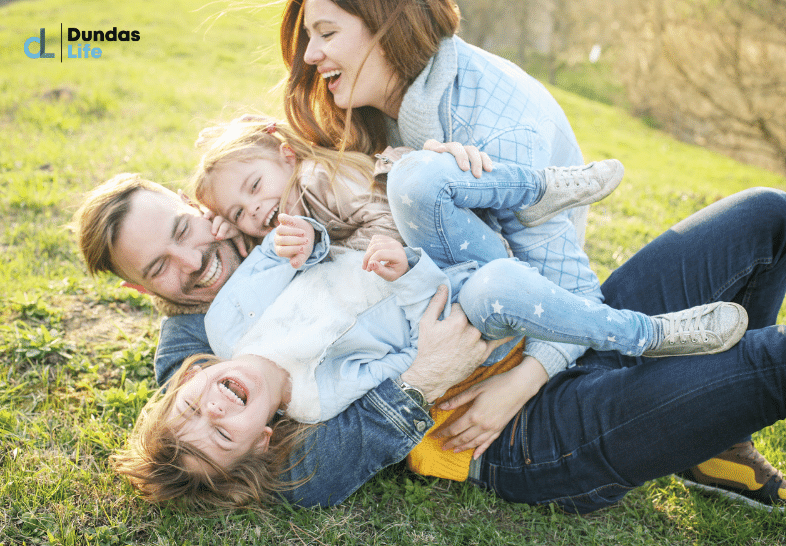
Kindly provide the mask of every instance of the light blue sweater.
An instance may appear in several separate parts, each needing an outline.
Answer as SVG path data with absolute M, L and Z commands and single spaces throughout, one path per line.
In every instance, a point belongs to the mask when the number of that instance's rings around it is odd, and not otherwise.
M 389 145 L 420 149 L 427 139 L 473 145 L 486 152 L 495 161 L 518 163 L 536 169 L 552 166 L 580 165 L 584 163 L 581 151 L 569 122 L 562 109 L 545 87 L 513 63 L 466 43 L 457 37 L 442 40 L 439 50 L 405 93 L 397 120 L 388 119 Z M 566 289 L 598 302 L 602 301 L 599 283 L 582 248 L 587 206 L 561 214 L 540 226 L 522 230 L 516 243 L 522 251 L 514 253 L 518 258 L 531 264 L 552 281 Z M 586 347 L 529 339 L 525 353 L 538 359 L 551 377 L 571 364 L 586 351 Z M 496 219 L 484 218 L 494 228 Z

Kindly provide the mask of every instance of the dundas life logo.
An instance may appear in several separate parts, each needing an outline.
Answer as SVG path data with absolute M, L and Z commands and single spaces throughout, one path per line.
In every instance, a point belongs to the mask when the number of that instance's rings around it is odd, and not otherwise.
M 85 31 L 70 26 L 67 30 L 67 42 L 85 42 L 83 43 L 67 43 L 67 59 L 99 59 L 102 55 L 102 49 L 89 42 L 138 42 L 141 37 L 139 30 L 118 30 L 116 26 L 107 31 L 95 30 Z M 24 52 L 30 59 L 50 59 L 55 58 L 55 53 L 46 51 L 46 28 L 40 28 L 40 35 L 28 37 L 24 44 Z M 60 53 L 61 63 L 63 60 L 63 23 L 60 27 Z

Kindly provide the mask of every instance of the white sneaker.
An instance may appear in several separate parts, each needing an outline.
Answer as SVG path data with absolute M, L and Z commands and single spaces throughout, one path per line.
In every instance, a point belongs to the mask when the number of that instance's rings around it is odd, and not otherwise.
M 655 316 L 653 320 L 661 321 L 664 331 L 664 337 L 659 345 L 644 352 L 642 356 L 653 357 L 712 354 L 724 351 L 735 345 L 745 333 L 748 325 L 748 318 L 746 310 L 736 303 L 724 302 L 718 302 L 688 309 L 683 311 Z
M 623 178 L 624 168 L 620 161 L 613 158 L 601 161 L 593 162 L 583 166 L 567 167 L 549 167 L 545 169 L 546 189 L 540 201 L 515 213 L 519 221 L 526 227 L 532 227 L 543 223 L 564 210 L 596 202 L 608 196 L 619 184 Z

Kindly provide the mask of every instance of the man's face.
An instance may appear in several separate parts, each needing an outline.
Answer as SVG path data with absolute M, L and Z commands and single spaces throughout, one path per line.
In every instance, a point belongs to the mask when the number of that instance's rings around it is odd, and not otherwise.
M 234 245 L 228 241 L 216 241 L 211 232 L 211 222 L 203 217 L 197 209 L 186 204 L 173 192 L 164 193 L 140 189 L 132 196 L 128 213 L 118 230 L 114 256 L 114 262 L 122 277 L 170 301 L 186 304 L 210 303 L 220 289 L 237 268 L 242 260 Z

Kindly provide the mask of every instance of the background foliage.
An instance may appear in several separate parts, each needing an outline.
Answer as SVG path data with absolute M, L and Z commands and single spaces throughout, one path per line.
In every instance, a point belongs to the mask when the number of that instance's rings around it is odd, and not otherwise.
M 627 106 L 631 112 L 684 141 L 705 146 L 746 162 L 786 175 L 786 0 L 591 0 L 577 3 L 566 0 L 523 0 L 503 3 L 490 0 L 457 0 L 468 16 L 463 31 L 473 42 L 506 55 L 557 85 L 565 86 L 589 98 Z M 600 76 L 614 74 L 604 82 Z

